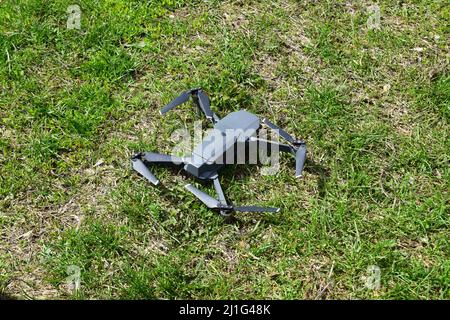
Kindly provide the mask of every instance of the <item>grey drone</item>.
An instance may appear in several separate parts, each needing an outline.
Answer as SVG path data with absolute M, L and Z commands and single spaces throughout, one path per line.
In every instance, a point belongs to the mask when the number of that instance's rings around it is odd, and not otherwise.
M 193 150 L 192 154 L 187 157 L 181 157 L 151 152 L 142 152 L 135 154 L 132 158 L 132 168 L 154 185 L 159 185 L 159 181 L 146 165 L 153 164 L 179 166 L 187 173 L 201 180 L 212 181 L 218 197 L 213 197 L 190 184 L 184 187 L 192 193 L 209 208 L 218 211 L 225 216 L 229 215 L 234 212 L 279 212 L 280 208 L 252 206 L 235 206 L 228 203 L 219 181 L 219 170 L 228 164 L 235 162 L 236 149 L 240 147 L 248 148 L 252 143 L 264 143 L 268 148 L 294 154 L 296 161 L 296 177 L 301 177 L 306 158 L 306 145 L 304 141 L 295 139 L 289 134 L 265 118 L 261 122 L 257 116 L 245 110 L 235 111 L 221 119 L 210 109 L 210 101 L 205 91 L 200 88 L 195 88 L 183 92 L 176 98 L 160 110 L 161 116 L 177 106 L 186 102 L 192 97 L 193 103 L 198 109 L 199 113 L 203 113 L 213 126 L 213 132 L 206 136 Z M 287 141 L 287 144 L 260 138 L 259 134 L 263 124 Z

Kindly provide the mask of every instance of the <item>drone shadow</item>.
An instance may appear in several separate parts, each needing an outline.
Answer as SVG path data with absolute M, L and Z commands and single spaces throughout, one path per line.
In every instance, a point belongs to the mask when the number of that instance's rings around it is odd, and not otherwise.
M 230 165 L 224 168 L 221 176 L 223 184 L 227 184 L 231 183 L 236 180 L 247 180 L 251 176 L 255 175 L 257 171 L 263 169 L 263 166 L 261 163 L 249 165 L 245 164 Z M 330 175 L 329 169 L 311 159 L 307 158 L 306 163 L 304 170 L 310 174 L 316 177 L 317 184 L 319 192 L 319 197 L 323 198 L 326 192 L 325 187 Z M 293 171 L 295 168 L 295 161 L 292 165 Z M 301 181 L 297 178 L 292 178 Z
M 329 169 L 323 166 L 311 159 L 307 159 L 304 171 L 316 176 L 318 191 L 318 197 L 323 198 L 326 193 L 326 185 L 328 178 L 329 180 L 330 173 Z M 231 168 L 227 167 L 222 171 L 223 183 L 226 184 L 232 183 L 235 179 L 247 179 L 251 175 L 255 174 L 255 170 L 261 169 L 262 163 L 250 166 L 246 165 L 238 165 L 230 166 Z M 225 223 L 229 224 L 233 224 L 239 227 L 242 227 L 249 224 L 240 219 L 235 215 L 231 215 L 225 219 Z M 261 220 L 270 224 L 278 224 L 280 220 L 275 217 L 277 216 L 267 215 L 262 215 Z
M 305 171 L 317 177 L 317 185 L 319 192 L 318 194 L 319 198 L 323 198 L 325 196 L 326 192 L 326 186 L 328 179 L 329 181 L 330 174 L 330 170 L 322 165 L 314 161 L 315 160 L 308 159 L 306 163 L 307 163 L 307 166 L 305 167 Z
M 237 180 L 248 180 L 249 177 L 254 175 L 264 166 L 260 163 L 251 165 L 243 164 L 226 165 L 221 171 L 221 184 L 227 186 Z M 304 171 L 316 176 L 319 198 L 324 198 L 326 191 L 326 184 L 330 174 L 329 169 L 314 161 L 313 159 L 307 158 Z M 181 166 L 164 165 L 165 168 L 175 175 L 181 175 L 187 183 L 195 181 L 205 186 L 212 186 L 212 181 L 208 180 L 202 180 L 198 179 L 184 171 Z M 177 203 L 180 199 L 174 194 L 173 190 L 160 183 L 157 188 L 161 191 L 161 196 L 170 202 Z M 231 215 L 224 218 L 225 223 L 241 225 L 246 224 L 235 215 Z M 275 220 L 271 218 L 263 219 L 269 222 L 274 222 Z M 226 196 L 226 198 L 229 203 L 233 203 L 233 201 Z M 215 196 L 215 193 L 210 195 Z

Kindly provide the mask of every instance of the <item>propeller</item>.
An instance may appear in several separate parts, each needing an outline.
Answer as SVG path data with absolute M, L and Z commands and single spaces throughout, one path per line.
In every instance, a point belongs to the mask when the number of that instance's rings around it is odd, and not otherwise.
M 230 211 L 243 212 L 278 212 L 281 210 L 278 208 L 267 207 L 249 206 L 240 206 L 224 205 L 218 200 L 214 198 L 190 184 L 188 184 L 184 187 L 192 193 L 209 208 L 218 210 L 232 212 Z
M 212 209 L 218 209 L 221 205 L 220 201 L 214 198 L 190 184 L 188 184 L 184 187 L 192 193 L 209 208 Z
M 234 206 L 234 211 L 243 212 L 271 212 L 278 213 L 280 210 L 280 208 L 268 207 L 249 206 L 248 206 L 236 206 L 235 208 Z
M 132 166 L 134 170 L 138 172 L 153 184 L 156 185 L 160 184 L 159 183 L 159 180 L 153 175 L 145 165 L 142 160 L 141 160 L 138 158 L 133 158 L 132 161 Z
M 181 104 L 185 103 L 189 99 L 190 95 L 192 92 L 192 90 L 188 90 L 183 92 L 177 97 L 168 104 L 165 106 L 160 110 L 160 114 L 163 115 L 172 109 Z
M 303 169 L 306 159 L 306 152 L 307 152 L 305 144 L 301 144 L 296 152 L 296 177 L 302 177 L 302 173 Z
M 211 110 L 210 105 L 210 100 L 206 94 L 203 90 L 199 88 L 194 88 L 196 89 L 191 89 L 183 92 L 176 98 L 169 103 L 160 110 L 160 114 L 163 115 L 172 109 L 188 101 L 191 95 L 195 95 L 198 100 L 198 104 L 200 108 L 208 119 L 212 119 L 214 114 Z
M 272 129 L 279 135 L 290 143 L 295 153 L 296 163 L 296 177 L 302 177 L 302 173 L 304 165 L 306 161 L 306 155 L 307 151 L 306 148 L 306 144 L 302 141 L 294 139 L 292 136 L 282 129 L 268 120 L 269 119 L 263 118 L 262 122 Z
M 199 89 L 197 92 L 197 94 L 200 106 L 204 113 L 207 118 L 210 119 L 213 117 L 213 113 L 211 110 L 210 105 L 210 101 L 208 97 L 203 90 Z

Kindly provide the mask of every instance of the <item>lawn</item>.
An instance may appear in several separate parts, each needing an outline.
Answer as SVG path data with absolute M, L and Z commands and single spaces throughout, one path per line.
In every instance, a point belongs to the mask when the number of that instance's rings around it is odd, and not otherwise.
M 93 1 L 2 0 L 0 10 L 0 296 L 36 299 L 198 299 L 450 299 L 450 231 L 449 201 L 450 119 L 449 32 L 450 7 L 446 1 L 186 1 L 182 0 L 140 1 L 121 0 Z M 170 136 L 178 128 L 190 128 L 197 118 L 193 108 L 187 104 L 162 117 L 157 111 L 181 91 L 196 86 L 204 88 L 211 98 L 213 111 L 222 116 L 242 108 L 268 118 L 308 143 L 308 158 L 303 179 L 294 178 L 294 161 L 288 154 L 282 157 L 281 170 L 274 176 L 262 175 L 258 166 L 238 166 L 225 169 L 221 179 L 226 194 L 234 203 L 281 207 L 281 214 L 237 213 L 230 221 L 209 210 L 182 186 L 189 182 L 214 195 L 212 185 L 202 185 L 167 168 L 151 168 L 165 187 L 154 187 L 132 171 L 129 159 L 137 150 L 170 153 L 175 144 Z M 80 5 L 80 28 L 67 28 L 69 5 Z M 377 22 L 375 3 L 381 16 Z

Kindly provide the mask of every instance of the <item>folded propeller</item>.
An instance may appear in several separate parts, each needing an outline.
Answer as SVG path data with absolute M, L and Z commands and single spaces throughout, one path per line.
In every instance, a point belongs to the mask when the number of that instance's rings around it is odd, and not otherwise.
M 212 119 L 214 115 L 210 107 L 210 101 L 207 95 L 202 89 L 198 88 L 193 88 L 195 89 L 190 89 L 183 92 L 176 98 L 169 103 L 160 110 L 160 114 L 163 115 L 172 109 L 188 101 L 191 96 L 197 101 L 198 101 L 198 105 L 208 119 Z
M 190 184 L 188 184 L 184 187 L 192 193 L 209 208 L 212 209 L 227 213 L 236 212 L 273 212 L 277 213 L 281 210 L 278 208 L 269 207 L 249 206 L 235 206 L 222 204 L 221 202 Z
M 295 154 L 296 162 L 296 177 L 302 177 L 302 173 L 303 169 L 306 159 L 306 145 L 304 141 L 294 139 L 292 136 L 282 129 L 268 120 L 269 119 L 263 118 L 262 122 L 272 129 L 280 136 L 286 140 L 291 146 Z

